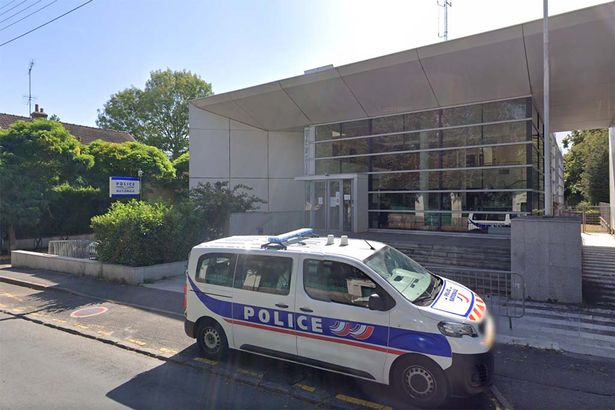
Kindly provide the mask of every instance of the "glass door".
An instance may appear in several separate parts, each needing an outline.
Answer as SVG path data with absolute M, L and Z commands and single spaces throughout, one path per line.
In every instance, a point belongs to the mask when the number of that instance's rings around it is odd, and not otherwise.
M 328 221 L 327 228 L 331 231 L 342 231 L 342 227 L 341 224 L 342 220 L 341 193 L 341 180 L 329 180 L 328 183 L 328 218 L 327 216 Z
M 352 223 L 354 210 L 353 205 L 352 179 L 328 179 L 324 180 L 315 180 L 306 182 L 306 217 L 312 228 L 328 232 L 351 232 L 353 229 Z

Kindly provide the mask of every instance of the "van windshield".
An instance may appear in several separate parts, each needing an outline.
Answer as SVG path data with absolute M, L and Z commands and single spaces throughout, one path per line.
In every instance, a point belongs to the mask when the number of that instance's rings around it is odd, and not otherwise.
M 363 262 L 386 280 L 407 299 L 411 302 L 417 302 L 431 300 L 433 295 L 437 295 L 437 287 L 441 284 L 441 280 L 430 273 L 426 269 L 406 255 L 390 246 L 386 246 L 368 258 Z

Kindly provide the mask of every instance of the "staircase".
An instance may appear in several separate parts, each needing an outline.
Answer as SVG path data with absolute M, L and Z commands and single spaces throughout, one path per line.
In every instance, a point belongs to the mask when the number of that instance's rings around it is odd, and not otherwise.
M 586 304 L 591 305 L 599 305 L 615 307 L 615 247 L 583 246 L 583 260 L 582 264 L 583 270 L 583 299 Z

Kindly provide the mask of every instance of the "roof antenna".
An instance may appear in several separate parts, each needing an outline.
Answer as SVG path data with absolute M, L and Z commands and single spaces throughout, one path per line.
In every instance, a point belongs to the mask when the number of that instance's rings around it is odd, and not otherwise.
M 367 243 L 370 248 L 370 250 L 375 250 L 375 248 L 365 239 L 363 240 Z
M 452 7 L 452 1 L 450 0 L 437 0 L 437 4 L 438 6 L 443 8 L 444 10 L 444 24 L 443 33 L 440 33 L 440 27 L 438 30 L 438 37 L 443 38 L 445 42 L 446 41 L 448 40 L 448 7 Z M 440 14 L 438 12 L 438 21 L 439 19 Z M 440 23 L 437 24 L 440 26 Z
M 32 106 L 31 106 L 33 98 L 32 95 L 31 79 L 32 75 L 32 71 L 34 64 L 34 60 L 31 60 L 29 65 L 28 72 L 29 87 L 28 100 L 28 105 L 29 109 L 28 116 L 30 116 L 32 112 Z

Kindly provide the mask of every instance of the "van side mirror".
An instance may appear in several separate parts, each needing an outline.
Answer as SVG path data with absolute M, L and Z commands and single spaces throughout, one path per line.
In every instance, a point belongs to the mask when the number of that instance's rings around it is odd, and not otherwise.
M 371 310 L 375 310 L 382 311 L 386 310 L 385 303 L 383 299 L 379 294 L 375 293 L 369 296 L 368 303 L 368 308 Z

